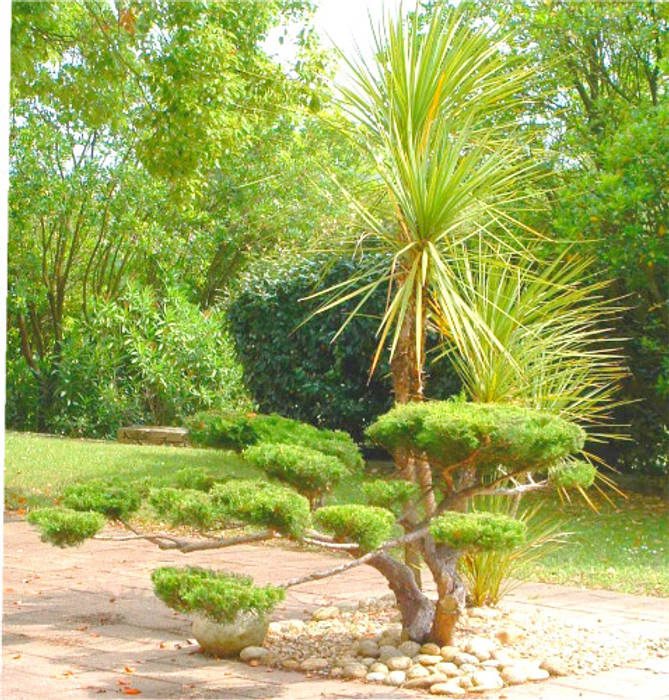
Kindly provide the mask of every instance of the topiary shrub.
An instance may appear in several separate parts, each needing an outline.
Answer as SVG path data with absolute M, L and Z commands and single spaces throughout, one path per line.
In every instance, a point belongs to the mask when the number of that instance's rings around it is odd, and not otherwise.
M 105 520 L 102 514 L 94 512 L 81 512 L 65 508 L 58 508 L 54 507 L 41 509 L 30 513 L 27 518 L 28 522 L 37 526 L 41 533 L 41 540 L 62 547 L 79 545 L 87 539 L 97 534 L 104 526 Z
M 439 516 L 433 520 L 430 526 L 430 533 L 438 544 L 446 544 L 456 549 L 475 548 L 486 550 L 503 550 L 519 545 L 524 541 L 526 534 L 526 524 L 511 517 L 501 514 L 477 512 L 473 513 L 461 513 L 449 512 Z
M 551 479 L 556 486 L 564 489 L 575 488 L 589 488 L 594 482 L 597 472 L 596 468 L 591 464 L 582 460 L 572 460 L 556 466 L 549 470 L 549 474 Z
M 395 522 L 395 516 L 389 511 L 380 507 L 352 504 L 344 505 L 327 506 L 317 510 L 314 515 L 315 520 L 327 531 L 333 533 L 338 540 L 351 541 L 359 544 L 362 551 L 369 551 L 378 547 L 391 535 Z
M 173 526 L 192 526 L 202 529 L 210 529 L 215 523 L 217 513 L 211 498 L 208 494 L 192 489 L 179 489 L 168 487 L 151 489 L 149 496 L 149 502 L 158 516 Z
M 141 496 L 137 489 L 133 486 L 114 481 L 93 480 L 84 483 L 74 484 L 66 487 L 63 494 L 63 502 L 65 506 L 77 511 L 95 511 L 113 519 L 121 519 L 136 511 L 141 503 Z
M 250 577 L 218 572 L 195 567 L 176 568 L 172 567 L 161 567 L 152 572 L 152 578 L 155 594 L 171 608 L 180 612 L 201 614 L 218 623 L 231 622 L 240 611 L 257 612 L 262 615 L 273 609 L 285 596 L 285 590 L 271 586 L 261 587 L 255 586 Z
M 347 433 L 322 429 L 274 414 L 268 415 L 249 413 L 226 413 L 206 412 L 194 415 L 186 421 L 191 442 L 200 446 L 232 449 L 240 451 L 247 447 L 261 442 L 289 444 L 309 448 L 340 459 L 349 470 L 356 470 L 362 468 L 363 462 L 359 448 Z
M 298 538 L 310 524 L 310 507 L 307 499 L 289 488 L 259 481 L 239 479 L 217 484 L 212 489 L 211 496 L 214 503 L 220 510 L 221 514 L 231 519 L 237 518 L 250 523 L 267 526 Z
M 209 491 L 215 482 L 214 477 L 204 469 L 195 467 L 187 467 L 176 472 L 173 478 L 173 482 L 176 487 L 188 489 L 192 489 L 206 492 Z
M 301 492 L 309 496 L 314 502 L 350 473 L 345 465 L 336 457 L 326 455 L 317 450 L 300 446 L 264 442 L 247 448 L 243 456 L 256 467 L 296 488 Z
M 394 509 L 413 499 L 416 499 L 420 493 L 420 487 L 413 482 L 405 480 L 399 479 L 386 480 L 382 479 L 375 479 L 363 483 L 362 488 L 365 496 L 371 505 L 390 509 Z

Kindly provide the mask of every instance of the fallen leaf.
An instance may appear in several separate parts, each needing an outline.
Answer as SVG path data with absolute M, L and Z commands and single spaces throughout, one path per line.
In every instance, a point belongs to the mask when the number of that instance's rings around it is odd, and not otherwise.
M 166 643 L 164 642 L 160 642 L 159 647 L 161 649 L 165 649 L 166 647 Z
M 19 515 L 24 515 L 26 511 L 22 508 L 20 508 L 15 512 Z
M 18 654 L 14 654 L 16 655 L 12 656 L 13 657 L 11 658 L 16 660 L 21 658 L 21 654 L 20 653 Z
M 141 692 L 139 689 L 132 687 L 125 687 L 127 688 L 123 688 L 122 692 L 123 694 L 132 695 L 141 694 Z
M 110 604 L 111 603 L 114 603 L 116 599 L 113 597 L 109 599 Z
M 18 501 L 19 504 L 26 504 L 27 501 L 26 498 L 22 497 L 23 498 L 19 498 Z
M 135 671 L 135 669 L 131 667 L 125 665 L 124 670 L 127 673 L 134 673 Z
M 15 591 L 14 590 L 13 588 L 5 588 L 5 592 L 7 593 L 11 593 Z
M 117 684 L 123 686 L 125 685 L 126 686 L 130 684 L 130 681 L 124 680 L 119 680 L 118 679 Z

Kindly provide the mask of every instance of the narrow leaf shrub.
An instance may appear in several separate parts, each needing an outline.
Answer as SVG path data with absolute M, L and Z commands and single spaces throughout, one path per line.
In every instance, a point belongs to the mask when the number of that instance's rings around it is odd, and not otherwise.
M 516 469 L 528 469 L 551 465 L 583 448 L 585 433 L 579 426 L 549 413 L 511 405 L 473 403 L 461 401 L 444 401 L 398 405 L 368 428 L 367 433 L 373 440 L 392 452 L 402 447 L 417 453 L 424 452 L 430 459 L 446 467 L 472 458 L 474 466 L 494 468 L 501 464 L 511 465 Z
M 396 479 L 387 480 L 383 479 L 368 480 L 362 484 L 363 491 L 368 501 L 371 505 L 391 509 L 400 506 L 408 501 L 417 497 L 420 493 L 420 489 L 418 485 L 412 482 L 406 480 Z
M 231 413 L 203 412 L 190 417 L 186 422 L 191 442 L 199 446 L 232 449 L 240 451 L 249 446 L 262 442 L 289 444 L 309 448 L 340 459 L 349 470 L 356 470 L 362 468 L 363 462 L 359 449 L 349 435 L 343 432 L 322 429 L 275 414 L 267 415 L 248 413 Z
M 191 526 L 200 529 L 212 528 L 216 520 L 215 508 L 209 495 L 201 491 L 190 489 L 177 489 L 169 487 L 151 489 L 149 496 L 149 502 L 159 517 L 165 520 L 172 526 Z
M 83 483 L 73 484 L 65 488 L 63 496 L 63 502 L 66 507 L 79 511 L 94 511 L 102 514 L 109 518 L 116 519 L 124 518 L 138 509 L 141 502 L 141 496 L 139 490 L 133 485 L 101 480 L 93 480 Z
M 104 527 L 105 519 L 102 514 L 95 512 L 81 512 L 65 508 L 54 507 L 37 510 L 30 513 L 27 518 L 28 522 L 38 527 L 41 533 L 41 540 L 62 547 L 78 545 L 96 534 Z
M 329 490 L 349 473 L 345 465 L 336 457 L 326 455 L 317 450 L 301 446 L 271 443 L 260 443 L 248 448 L 244 453 L 244 457 L 256 467 L 296 488 L 300 492 L 307 494 L 319 494 Z
M 591 464 L 582 460 L 573 460 L 553 468 L 549 471 L 551 480 L 557 487 L 566 488 L 589 488 L 594 482 L 597 472 L 596 468 Z
M 270 586 L 262 587 L 254 586 L 250 577 L 213 571 L 194 567 L 177 568 L 173 567 L 162 567 L 152 571 L 152 578 L 155 594 L 171 608 L 184 613 L 199 613 L 218 623 L 232 622 L 238 612 L 244 611 L 248 612 L 252 611 L 262 615 L 271 610 L 285 597 L 285 590 Z
M 514 517 L 526 525 L 527 533 L 524 542 L 507 549 L 488 550 L 476 549 L 466 551 L 459 561 L 459 570 L 466 582 L 470 599 L 474 605 L 495 605 L 507 593 L 522 582 L 522 570 L 536 560 L 562 546 L 570 533 L 561 530 L 561 524 L 550 511 L 543 513 L 541 501 L 521 509 L 519 502 L 507 497 L 493 496 L 481 496 L 474 499 L 471 508 Z
M 351 541 L 359 544 L 362 551 L 369 551 L 378 547 L 388 540 L 392 532 L 396 517 L 387 509 L 373 506 L 350 504 L 329 506 L 318 509 L 314 514 L 315 521 L 327 531 L 332 533 L 337 539 Z
M 457 549 L 473 547 L 485 550 L 503 549 L 515 546 L 523 542 L 526 536 L 526 525 L 517 519 L 501 514 L 477 512 L 470 513 L 447 512 L 433 520 L 430 526 L 430 532 L 437 542 L 448 545 Z
M 308 500 L 290 488 L 256 480 L 239 479 L 217 484 L 211 489 L 211 497 L 221 516 L 271 528 L 298 538 L 310 524 L 310 509 Z

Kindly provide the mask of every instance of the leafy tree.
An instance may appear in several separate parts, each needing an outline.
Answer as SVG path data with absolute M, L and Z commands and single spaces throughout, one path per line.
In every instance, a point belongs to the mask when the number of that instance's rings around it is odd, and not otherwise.
M 465 603 L 465 589 L 456 571 L 459 558 L 467 552 L 505 550 L 524 540 L 525 523 L 510 516 L 483 512 L 465 513 L 458 510 L 469 498 L 484 494 L 507 498 L 549 487 L 586 488 L 593 482 L 594 467 L 574 459 L 586 437 L 580 427 L 551 413 L 509 405 L 446 401 L 400 403 L 368 429 L 370 437 L 391 452 L 405 451 L 426 456 L 432 468 L 437 507 L 431 513 L 422 508 L 423 495 L 414 483 L 399 480 L 363 482 L 363 490 L 370 504 L 346 503 L 317 507 L 313 492 L 355 475 L 360 478 L 359 468 L 343 468 L 343 463 L 314 448 L 296 448 L 289 439 L 303 440 L 306 433 L 326 445 L 336 441 L 348 451 L 357 449 L 344 433 L 333 434 L 275 416 L 254 416 L 259 428 L 278 425 L 285 431 L 285 443 L 258 442 L 244 453 L 263 474 L 261 478 L 215 482 L 208 491 L 163 486 L 149 490 L 148 500 L 157 517 L 175 526 L 187 525 L 204 535 L 200 540 L 184 539 L 170 533 L 144 534 L 129 521 L 129 515 L 137 506 L 138 496 L 130 491 L 124 504 L 122 488 L 111 485 L 73 485 L 69 489 L 65 508 L 36 511 L 30 517 L 45 539 L 59 546 L 72 546 L 100 531 L 100 512 L 165 550 L 192 552 L 280 538 L 350 555 L 351 559 L 331 568 L 301 575 L 269 588 L 256 587 L 250 579 L 195 569 L 158 569 L 153 575 L 156 593 L 170 606 L 180 611 L 200 613 L 218 621 L 231 620 L 237 611 L 252 610 L 262 613 L 278 602 L 287 588 L 332 576 L 366 563 L 381 572 L 396 595 L 405 632 L 411 640 L 452 644 L 454 627 Z M 411 542 L 419 548 L 434 578 L 439 596 L 436 604 L 419 589 L 411 568 L 393 555 L 397 547 Z M 227 423 L 217 423 L 221 435 L 238 433 L 233 426 L 248 419 L 249 415 L 229 416 Z M 396 506 L 409 501 L 421 517 L 417 522 L 408 521 Z M 235 527 L 235 536 L 219 531 Z M 249 529 L 238 535 L 240 526 Z
M 527 88 L 541 98 L 527 103 L 525 120 L 546 124 L 545 136 L 554 154 L 554 189 L 549 199 L 550 208 L 538 225 L 562 239 L 577 241 L 581 252 L 592 255 L 603 278 L 614 280 L 607 293 L 608 298 L 624 297 L 627 308 L 614 320 L 616 335 L 627 338 L 624 348 L 630 359 L 630 375 L 624 382 L 624 395 L 633 401 L 615 411 L 616 421 L 631 424 L 631 433 L 639 445 L 619 446 L 610 456 L 622 468 L 666 469 L 668 400 L 667 383 L 669 321 L 667 281 L 669 277 L 666 236 L 669 219 L 666 182 L 667 160 L 667 57 L 669 50 L 669 7 L 665 3 L 634 1 L 630 2 L 576 3 L 560 0 L 493 0 L 480 3 L 466 3 L 473 17 L 483 17 L 510 31 L 510 48 L 531 59 L 539 68 Z

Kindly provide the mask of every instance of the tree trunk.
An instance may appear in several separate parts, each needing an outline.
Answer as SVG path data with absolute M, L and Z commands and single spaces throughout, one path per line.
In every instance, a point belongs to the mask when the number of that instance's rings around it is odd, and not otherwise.
M 423 554 L 434 578 L 437 588 L 438 596 L 431 633 L 431 640 L 441 645 L 452 645 L 455 626 L 461 613 L 465 609 L 466 599 L 466 588 L 457 571 L 457 567 L 460 552 L 443 545 L 437 545 L 429 535 L 424 539 Z
M 422 643 L 431 639 L 435 616 L 435 605 L 421 590 L 410 567 L 396 560 L 384 553 L 380 553 L 367 562 L 385 576 L 391 589 L 395 594 L 402 617 L 403 630 L 410 639 Z

